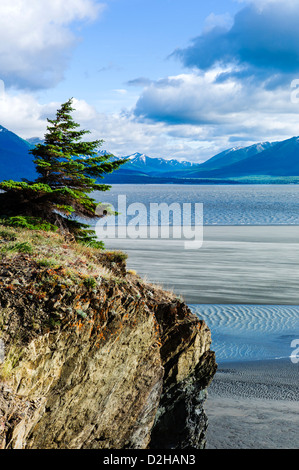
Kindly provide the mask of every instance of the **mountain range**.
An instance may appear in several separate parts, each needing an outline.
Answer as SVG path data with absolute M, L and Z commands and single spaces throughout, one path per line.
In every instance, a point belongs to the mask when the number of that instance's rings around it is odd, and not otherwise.
M 0 181 L 10 179 L 19 180 L 23 178 L 34 179 L 36 178 L 35 165 L 34 167 L 32 156 L 28 151 L 34 146 L 12 132 L 1 126 L 0 127 Z
M 187 161 L 180 161 L 173 159 L 153 158 L 141 153 L 136 153 L 126 156 L 113 158 L 126 158 L 127 162 L 112 174 L 106 175 L 103 181 L 109 183 L 154 183 L 158 184 L 169 183 L 189 184 L 210 183 L 220 184 L 227 183 L 269 183 L 273 182 L 286 183 L 299 182 L 299 137 L 294 137 L 280 142 L 267 142 L 259 143 L 246 147 L 235 147 L 224 151 L 214 156 L 203 163 L 195 163 Z M 24 179 L 33 180 L 37 177 L 31 154 L 28 151 L 43 140 L 35 137 L 25 140 L 0 125 L 0 181 L 7 179 L 19 180 Z M 103 149 L 100 154 L 110 153 Z

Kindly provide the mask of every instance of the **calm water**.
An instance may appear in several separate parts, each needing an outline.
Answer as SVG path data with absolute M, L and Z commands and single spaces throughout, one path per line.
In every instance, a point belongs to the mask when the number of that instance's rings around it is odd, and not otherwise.
M 150 203 L 202 203 L 203 209 L 204 225 L 299 225 L 299 185 L 215 185 L 192 186 L 178 185 L 113 185 L 112 189 L 105 193 L 96 193 L 96 197 L 99 201 L 113 204 L 116 209 L 119 195 L 125 195 L 128 204 L 141 203 L 149 207 Z
M 153 283 L 158 283 L 182 296 L 196 314 L 207 322 L 212 332 L 213 345 L 218 361 L 270 359 L 289 356 L 291 352 L 291 341 L 299 337 L 299 185 L 194 186 L 114 185 L 111 191 L 96 195 L 101 202 L 113 204 L 117 211 L 118 195 L 125 195 L 127 204 L 142 203 L 147 209 L 147 214 L 141 214 L 141 224 L 149 224 L 150 203 L 193 203 L 203 203 L 203 244 L 199 250 L 186 250 L 182 240 L 118 239 L 106 239 L 106 248 L 120 249 L 128 253 L 128 268 L 133 269 Z M 133 219 L 128 216 L 127 222 Z

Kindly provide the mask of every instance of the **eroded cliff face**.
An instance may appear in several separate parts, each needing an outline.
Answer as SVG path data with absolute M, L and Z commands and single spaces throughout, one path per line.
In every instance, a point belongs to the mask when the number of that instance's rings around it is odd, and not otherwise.
M 216 371 L 215 355 L 210 349 L 211 336 L 206 324 L 191 313 L 186 305 L 172 294 L 145 282 L 136 275 L 126 272 L 124 263 L 111 262 L 111 257 L 101 254 L 93 263 L 106 266 L 105 275 L 86 276 L 75 266 L 70 270 L 63 266 L 52 268 L 45 267 L 30 255 L 18 253 L 9 257 L 3 256 L 0 265 L 0 337 L 4 345 L 5 356 L 0 368 L 0 448 L 29 449 L 89 449 L 204 448 L 207 422 L 203 407 L 206 390 Z M 65 246 L 66 257 L 73 248 Z

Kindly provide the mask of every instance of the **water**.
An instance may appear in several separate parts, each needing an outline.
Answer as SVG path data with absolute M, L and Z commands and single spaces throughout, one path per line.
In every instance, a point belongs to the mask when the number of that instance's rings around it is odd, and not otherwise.
M 202 203 L 204 212 L 204 225 L 299 225 L 299 185 L 205 185 L 201 186 L 169 185 L 114 185 L 109 192 L 96 193 L 96 199 L 102 202 L 110 203 L 117 207 L 118 195 L 126 195 L 127 204 L 137 203 L 145 204 L 148 208 L 150 203 L 160 203 L 164 202 L 168 204 L 177 203 Z
M 212 332 L 212 348 L 215 352 L 219 364 L 230 361 L 274 360 L 291 358 L 295 349 L 292 343 L 296 338 L 299 338 L 299 306 L 281 306 L 249 305 L 190 305 L 191 310 L 201 319 L 205 320 L 209 325 Z
M 158 283 L 182 297 L 196 314 L 205 320 L 212 332 L 214 350 L 218 361 L 264 360 L 290 357 L 292 340 L 299 337 L 299 185 L 196 186 L 157 185 L 115 185 L 110 192 L 96 194 L 100 201 L 112 203 L 117 210 L 118 195 L 126 195 L 127 205 L 138 202 L 144 204 L 149 211 L 150 203 L 203 203 L 203 246 L 197 250 L 186 250 L 182 240 L 118 239 L 104 241 L 108 249 L 120 249 L 128 253 L 128 268 L 133 269 L 153 283 Z M 147 224 L 149 220 L 148 213 L 141 223 Z

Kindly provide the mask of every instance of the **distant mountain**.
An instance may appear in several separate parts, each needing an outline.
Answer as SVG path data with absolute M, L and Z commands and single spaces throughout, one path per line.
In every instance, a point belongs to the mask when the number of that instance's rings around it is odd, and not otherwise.
M 149 157 L 149 156 L 138 152 L 121 158 L 128 158 L 128 162 L 121 167 L 122 171 L 130 169 L 136 171 L 141 171 L 151 176 L 161 176 L 162 174 L 166 174 L 172 171 L 189 169 L 195 166 L 196 167 L 200 165 L 191 162 L 185 161 L 181 162 L 175 159 L 167 160 L 160 158 Z
M 235 163 L 224 168 L 218 170 L 218 173 L 221 177 L 229 175 L 232 177 L 237 176 L 259 175 L 280 176 L 299 176 L 299 137 L 293 137 L 293 138 L 280 142 L 279 142 L 260 153 L 251 156 L 244 160 Z
M 2 126 L 0 126 L 0 181 L 7 179 L 21 180 L 22 178 L 33 179 L 37 177 L 31 154 L 29 154 L 29 150 L 34 146 L 27 141 L 22 139 Z
M 262 182 L 299 183 L 299 137 L 295 137 L 279 142 L 267 142 L 259 143 L 246 147 L 237 147 L 226 150 L 218 154 L 201 164 L 172 159 L 154 158 L 141 153 L 136 153 L 123 157 L 113 156 L 114 159 L 125 158 L 129 160 L 116 171 L 105 176 L 103 181 L 110 184 L 117 183 L 125 183 L 136 184 L 141 183 L 162 184 L 166 183 L 175 184 L 212 184 Z M 25 179 L 34 180 L 37 176 L 32 156 L 28 151 L 37 144 L 44 142 L 40 138 L 34 137 L 26 141 L 0 125 L 0 181 L 7 179 L 21 180 Z M 111 152 L 104 150 L 100 150 L 98 155 L 110 154 Z
M 200 169 L 205 170 L 211 170 L 225 167 L 237 162 L 244 160 L 250 157 L 258 154 L 276 145 L 276 142 L 271 143 L 269 142 L 265 142 L 252 145 L 248 147 L 237 147 L 226 150 L 216 155 L 200 165 Z
M 232 178 L 250 176 L 261 176 L 284 177 L 299 176 L 299 137 L 294 137 L 281 142 L 260 144 L 242 149 L 234 150 L 232 149 L 225 154 L 224 152 L 202 164 L 193 173 L 186 172 L 184 176 L 194 178 Z
M 28 142 L 33 146 L 37 145 L 38 144 L 42 144 L 44 143 L 44 139 L 42 139 L 38 137 L 34 137 L 27 139 L 27 143 Z
M 208 183 L 251 182 L 263 183 L 276 182 L 286 183 L 291 182 L 299 182 L 299 137 L 294 137 L 281 142 L 267 142 L 259 143 L 246 147 L 235 147 L 219 153 L 203 163 L 199 164 L 188 162 L 180 162 L 176 160 L 166 160 L 158 158 L 152 158 L 140 153 L 133 154 L 128 156 L 129 161 L 116 172 L 105 178 L 111 183 L 116 182 L 144 183 L 150 182 L 163 183 L 183 182 L 191 184 L 210 182 Z M 127 173 L 130 168 L 130 174 Z

